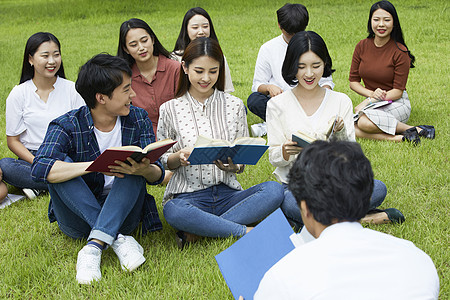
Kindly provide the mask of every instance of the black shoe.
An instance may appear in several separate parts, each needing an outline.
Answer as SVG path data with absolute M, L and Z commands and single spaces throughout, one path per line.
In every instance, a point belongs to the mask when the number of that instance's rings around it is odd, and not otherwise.
M 183 250 L 185 246 L 189 244 L 189 242 L 187 242 L 186 236 L 183 231 L 180 231 L 176 232 L 176 241 L 177 245 L 180 250 Z
M 434 139 L 435 137 L 435 130 L 434 126 L 430 125 L 419 125 L 421 126 L 417 126 L 422 129 L 418 134 L 419 134 L 419 136 L 430 139 Z
M 383 209 L 373 209 L 369 210 L 368 215 L 383 212 L 385 212 L 392 224 L 403 224 L 401 223 L 405 222 L 405 218 L 403 214 L 397 209 L 393 208 L 388 208 L 388 209 L 381 210 Z
M 417 131 L 416 127 L 412 127 L 401 133 L 403 136 L 402 141 L 406 141 L 410 142 L 415 146 L 419 145 L 420 144 L 420 140 L 418 131 Z

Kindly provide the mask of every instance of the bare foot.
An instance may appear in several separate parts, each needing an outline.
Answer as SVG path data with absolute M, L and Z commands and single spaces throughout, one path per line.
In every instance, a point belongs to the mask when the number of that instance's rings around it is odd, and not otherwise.
M 253 227 L 248 227 L 247 225 L 246 234 L 252 230 L 253 229 L 255 228 Z
M 372 224 L 384 224 L 392 222 L 390 221 L 386 212 L 378 212 L 380 213 L 369 214 L 365 216 L 365 217 L 361 219 L 361 223 Z

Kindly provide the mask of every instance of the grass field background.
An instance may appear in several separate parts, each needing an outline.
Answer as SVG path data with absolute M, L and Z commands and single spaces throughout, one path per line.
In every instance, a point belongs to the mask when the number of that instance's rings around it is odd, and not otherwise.
M 49 224 L 46 214 L 49 197 L 45 195 L 33 201 L 25 200 L 0 211 L 0 298 L 63 298 L 198 299 L 232 299 L 213 257 L 232 244 L 236 239 L 204 239 L 180 252 L 176 247 L 173 229 L 163 220 L 164 230 L 137 238 L 144 247 L 147 262 L 133 274 L 121 272 L 116 255 L 110 249 L 105 252 L 102 259 L 102 280 L 90 286 L 79 286 L 75 279 L 75 266 L 77 254 L 85 241 L 74 241 L 62 234 L 55 224 Z M 221 45 L 229 63 L 236 95 L 245 101 L 250 93 L 256 57 L 260 46 L 266 41 L 280 34 L 277 24 L 275 12 L 285 1 L 113 1 L 61 0 L 9 1 L 1 0 L 0 8 L 0 111 L 4 112 L 6 99 L 10 91 L 19 81 L 24 47 L 29 35 L 39 31 L 50 31 L 58 37 L 62 45 L 62 55 L 68 79 L 75 81 L 78 68 L 92 56 L 101 52 L 116 54 L 120 23 L 135 16 L 147 21 L 165 47 L 171 51 L 179 32 L 184 13 L 191 7 L 201 6 L 210 13 Z M 431 256 L 438 270 L 441 286 L 440 299 L 450 298 L 449 271 L 449 219 L 449 115 L 448 96 L 450 21 L 449 5 L 447 1 L 432 1 L 402 0 L 393 2 L 397 9 L 407 45 L 416 57 L 416 68 L 411 70 L 407 86 L 413 109 L 409 123 L 414 125 L 431 124 L 435 126 L 437 138 L 433 141 L 423 140 L 421 146 L 413 148 L 410 144 L 358 140 L 371 161 L 377 179 L 384 181 L 388 188 L 388 195 L 382 207 L 396 207 L 406 215 L 406 223 L 400 226 L 384 225 L 371 228 L 410 240 Z M 333 60 L 335 90 L 348 94 L 355 105 L 362 100 L 348 88 L 348 76 L 353 50 L 357 42 L 366 37 L 366 26 L 371 1 L 338 0 L 334 1 L 309 1 L 303 1 L 311 15 L 308 29 L 318 32 L 326 42 Z M 239 178 L 244 188 L 273 178 L 271 166 L 266 156 L 255 166 L 249 166 Z M 0 157 L 14 156 L 7 148 L 4 126 L 0 126 Z M 156 197 L 162 217 L 161 201 L 164 189 L 160 187 L 148 187 L 149 191 Z M 248 125 L 261 121 L 249 112 Z M 0 125 L 5 123 L 4 113 L 0 113 Z

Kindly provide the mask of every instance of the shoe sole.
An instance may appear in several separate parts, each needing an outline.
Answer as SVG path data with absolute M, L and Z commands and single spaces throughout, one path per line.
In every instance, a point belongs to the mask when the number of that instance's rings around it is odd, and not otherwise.
M 24 189 L 22 190 L 25 195 L 28 199 L 32 200 L 38 197 L 37 196 L 32 190 L 26 189 Z
M 80 284 L 89 285 L 94 281 L 98 281 L 102 278 L 97 278 L 90 280 L 83 279 L 76 277 L 77 282 Z
M 131 264 L 131 266 L 129 266 L 121 265 L 122 269 L 122 270 L 130 272 L 134 271 L 136 269 L 143 264 L 146 260 L 144 256 L 141 256 L 140 258 Z

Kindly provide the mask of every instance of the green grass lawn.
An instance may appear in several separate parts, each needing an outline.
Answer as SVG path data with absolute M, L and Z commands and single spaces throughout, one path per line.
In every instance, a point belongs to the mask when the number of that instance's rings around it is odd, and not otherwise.
M 203 239 L 181 252 L 176 247 L 173 229 L 163 220 L 164 227 L 161 231 L 137 238 L 144 247 L 147 262 L 132 274 L 122 272 L 118 261 L 112 250 L 106 250 L 102 260 L 102 280 L 90 286 L 79 286 L 75 279 L 75 266 L 77 254 L 85 241 L 75 241 L 62 234 L 55 224 L 49 224 L 46 214 L 49 197 L 45 195 L 33 201 L 25 200 L 0 211 L 0 298 L 62 298 L 197 299 L 232 299 L 213 257 L 232 244 L 234 239 Z M 24 47 L 29 36 L 38 31 L 51 31 L 61 40 L 64 65 L 68 79 L 75 81 L 78 68 L 92 56 L 101 52 L 116 54 L 120 23 L 134 16 L 146 20 L 168 50 L 172 50 L 185 12 L 191 7 L 202 6 L 210 13 L 220 42 L 230 66 L 236 95 L 246 102 L 251 87 L 255 61 L 260 45 L 279 34 L 275 12 L 286 1 L 170 1 L 131 1 L 43 0 L 26 1 L 0 0 L 0 111 L 5 111 L 5 101 L 10 91 L 19 81 Z M 436 127 L 437 137 L 434 141 L 424 140 L 420 146 L 415 148 L 408 144 L 359 140 L 374 169 L 377 178 L 385 182 L 388 188 L 388 195 L 382 207 L 396 207 L 406 215 L 406 223 L 400 226 L 384 225 L 371 228 L 410 240 L 431 256 L 438 270 L 441 286 L 440 299 L 450 299 L 449 245 L 449 129 L 448 87 L 450 34 L 449 25 L 450 17 L 448 1 L 397 0 L 393 2 L 398 11 L 406 42 L 409 48 L 416 57 L 416 68 L 411 70 L 407 87 L 413 108 L 409 124 L 431 124 Z M 335 90 L 348 94 L 356 105 L 362 99 L 348 88 L 348 74 L 354 47 L 359 40 L 366 37 L 366 26 L 371 1 L 343 0 L 303 1 L 311 14 L 308 29 L 318 32 L 327 43 L 336 71 L 333 75 L 336 85 Z M 273 178 L 271 166 L 266 154 L 257 166 L 249 166 L 239 178 L 244 188 Z M 5 116 L 0 113 L 0 152 L 2 158 L 14 155 L 7 148 L 4 128 Z M 149 191 L 155 195 L 162 216 L 161 200 L 164 191 L 163 187 L 148 187 Z M 248 124 L 259 123 L 259 119 L 250 113 L 248 117 Z

